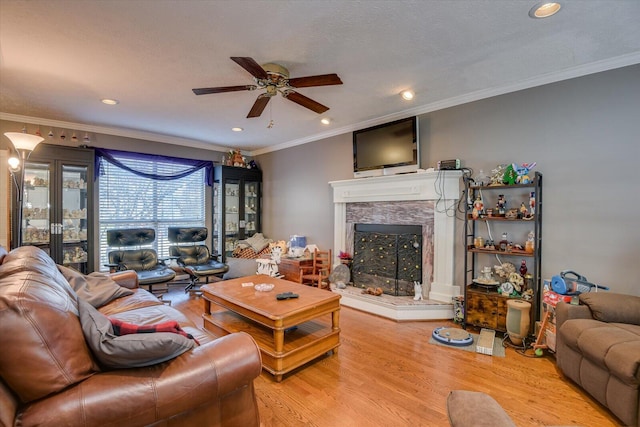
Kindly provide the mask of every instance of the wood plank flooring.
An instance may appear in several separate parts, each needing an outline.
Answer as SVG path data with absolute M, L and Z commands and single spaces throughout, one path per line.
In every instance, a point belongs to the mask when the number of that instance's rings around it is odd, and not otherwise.
M 572 425 L 590 427 L 619 426 L 620 422 L 605 408 L 591 398 L 576 385 L 562 376 L 555 366 L 554 357 L 547 355 L 541 358 L 529 358 L 521 355 L 507 347 L 505 359 L 427 343 L 434 328 L 441 326 L 453 326 L 449 321 L 425 322 L 396 322 L 344 307 L 340 310 L 341 344 L 337 355 L 327 355 L 285 376 L 281 383 L 276 383 L 270 374 L 263 372 L 255 382 L 262 426 L 306 426 L 329 427 L 356 426 L 449 426 L 446 411 L 446 397 L 451 390 L 459 389 L 481 391 L 489 394 L 497 400 L 518 426 Z M 165 298 L 172 300 L 173 306 L 182 311 L 202 327 L 203 302 L 200 297 L 185 295 L 181 289 L 173 289 Z

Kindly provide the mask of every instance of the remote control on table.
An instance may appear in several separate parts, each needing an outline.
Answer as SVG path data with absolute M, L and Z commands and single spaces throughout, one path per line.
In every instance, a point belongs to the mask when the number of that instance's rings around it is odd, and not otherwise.
M 300 295 L 290 292 L 286 292 L 278 294 L 277 293 L 276 298 L 279 300 L 283 300 L 287 299 L 298 298 L 299 296 Z

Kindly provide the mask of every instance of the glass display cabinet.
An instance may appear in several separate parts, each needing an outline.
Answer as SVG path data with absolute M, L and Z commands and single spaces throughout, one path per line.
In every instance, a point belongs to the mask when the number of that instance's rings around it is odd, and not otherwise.
M 12 239 L 12 247 L 17 246 L 17 232 L 22 233 L 22 245 L 31 245 L 39 247 L 48 253 L 56 263 L 72 267 L 83 273 L 93 272 L 93 245 L 88 237 L 92 235 L 93 230 L 92 211 L 93 197 L 92 192 L 94 152 L 90 149 L 40 144 L 31 154 L 25 164 L 22 224 L 17 225 L 17 204 L 14 197 L 13 206 Z
M 237 241 L 250 237 L 261 230 L 261 191 L 262 175 L 260 170 L 226 166 L 215 166 L 214 171 L 213 224 L 213 248 L 222 261 L 231 256 Z

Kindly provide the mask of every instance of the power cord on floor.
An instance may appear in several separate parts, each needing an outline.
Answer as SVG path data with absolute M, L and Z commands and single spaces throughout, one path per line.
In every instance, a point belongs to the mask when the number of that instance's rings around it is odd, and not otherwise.
M 519 354 L 525 357 L 535 358 L 540 357 L 531 352 L 532 353 L 527 353 L 528 350 L 534 350 L 533 344 L 534 340 L 528 340 L 528 337 L 523 338 L 522 345 L 516 345 L 512 343 L 509 337 L 508 333 L 505 333 L 503 337 L 502 342 L 503 347 L 508 348 L 512 348 Z

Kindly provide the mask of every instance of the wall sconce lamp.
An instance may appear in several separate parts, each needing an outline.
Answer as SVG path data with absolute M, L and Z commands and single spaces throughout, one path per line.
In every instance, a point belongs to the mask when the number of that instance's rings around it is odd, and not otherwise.
M 17 224 L 16 233 L 17 248 L 22 245 L 22 224 L 24 188 L 25 163 L 31 153 L 39 143 L 45 139 L 42 137 L 25 133 L 15 132 L 6 132 L 4 134 L 11 142 L 20 155 L 22 160 L 22 166 L 19 159 L 13 157 L 9 159 L 10 170 L 17 190 L 17 201 L 16 220 L 13 224 Z M 16 179 L 15 173 L 20 172 L 20 178 Z

